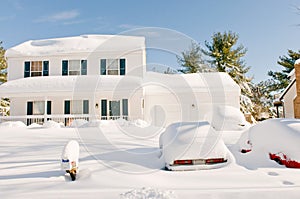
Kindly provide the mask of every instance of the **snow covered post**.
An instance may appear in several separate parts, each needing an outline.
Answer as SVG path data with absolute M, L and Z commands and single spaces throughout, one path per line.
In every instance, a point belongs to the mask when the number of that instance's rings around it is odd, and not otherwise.
M 295 99 L 294 100 L 294 117 L 296 118 L 300 118 L 300 59 L 299 59 L 295 62 L 294 66 L 295 70 L 296 86 L 296 92 L 297 94 Z

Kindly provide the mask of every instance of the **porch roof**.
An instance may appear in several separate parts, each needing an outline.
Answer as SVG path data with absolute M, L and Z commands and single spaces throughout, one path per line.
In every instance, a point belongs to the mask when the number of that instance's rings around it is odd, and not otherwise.
M 16 97 L 39 96 L 61 96 L 81 94 L 82 95 L 89 93 L 89 94 L 99 92 L 126 92 L 131 91 L 139 87 L 141 83 L 141 79 L 136 77 L 130 76 L 49 76 L 45 77 L 38 77 L 24 78 L 6 82 L 0 86 L 0 97 L 5 98 Z

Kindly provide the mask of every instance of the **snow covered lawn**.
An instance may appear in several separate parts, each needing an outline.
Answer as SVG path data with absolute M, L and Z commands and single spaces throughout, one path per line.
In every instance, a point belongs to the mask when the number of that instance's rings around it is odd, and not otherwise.
M 287 168 L 279 165 L 275 162 L 262 157 L 263 161 L 269 161 L 268 166 L 263 166 L 258 162 L 256 167 L 247 167 L 248 163 L 253 165 L 253 157 L 249 159 L 247 154 L 240 154 L 238 146 L 230 144 L 229 149 L 235 159 L 228 166 L 218 169 L 181 172 L 174 172 L 163 170 L 164 164 L 162 160 L 158 142 L 159 136 L 163 129 L 148 126 L 140 121 L 134 123 L 107 121 L 106 122 L 85 124 L 83 128 L 61 128 L 57 125 L 21 127 L 11 125 L 0 127 L 0 198 L 113 198 L 209 198 L 244 198 L 248 199 L 259 198 L 299 198 L 300 192 L 300 170 Z M 80 154 L 79 173 L 76 181 L 72 182 L 60 169 L 60 158 L 64 145 L 71 139 L 77 140 L 80 145 Z M 227 140 L 236 139 L 242 134 L 236 131 L 236 138 L 231 131 Z M 223 137 L 227 138 L 225 132 Z M 261 160 L 256 158 L 257 162 Z

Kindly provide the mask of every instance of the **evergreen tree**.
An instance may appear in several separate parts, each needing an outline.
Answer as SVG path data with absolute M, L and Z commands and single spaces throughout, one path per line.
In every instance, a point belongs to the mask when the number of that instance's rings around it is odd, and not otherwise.
M 189 49 L 183 52 L 182 53 L 182 57 L 178 56 L 177 57 L 178 62 L 183 68 L 179 70 L 180 72 L 187 73 L 207 72 L 210 71 L 209 67 L 206 65 L 205 64 L 202 58 L 201 49 L 199 45 L 197 43 L 193 42 L 192 43 Z
M 205 41 L 205 45 L 208 50 L 202 49 L 202 52 L 206 55 L 210 57 L 209 63 L 210 63 L 220 72 L 227 72 L 233 79 L 241 88 L 243 94 L 251 95 L 251 87 L 250 89 L 251 82 L 251 78 L 246 77 L 246 73 L 249 71 L 250 67 L 246 67 L 244 60 L 241 58 L 246 55 L 247 49 L 241 44 L 236 47 L 239 37 L 236 33 L 230 32 L 219 33 L 221 32 L 215 33 L 212 37 L 212 42 Z
M 6 50 L 2 47 L 2 43 L 0 40 L 0 84 L 7 81 L 7 63 L 4 57 L 5 51 Z
M 7 81 L 7 63 L 4 56 L 5 52 L 5 50 L 2 46 L 2 42 L 0 40 L 0 85 L 5 82 Z M 8 115 L 9 113 L 9 100 L 7 99 L 1 99 L 0 97 L 0 115 Z
M 294 68 L 294 64 L 297 59 L 300 59 L 300 50 L 297 51 L 299 52 L 296 52 L 292 50 L 288 50 L 288 54 L 286 57 L 285 55 L 279 57 L 279 61 L 276 62 L 283 67 L 282 71 L 278 72 L 270 71 L 269 70 L 268 75 L 272 77 L 273 83 L 268 85 L 269 92 L 274 92 L 272 91 L 278 92 L 287 87 L 290 81 L 288 77 L 288 75 Z

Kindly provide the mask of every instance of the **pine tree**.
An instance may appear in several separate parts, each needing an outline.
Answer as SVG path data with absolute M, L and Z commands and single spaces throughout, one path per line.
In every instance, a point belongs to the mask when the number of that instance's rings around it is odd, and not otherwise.
M 2 42 L 0 40 L 0 84 L 6 82 L 7 80 L 7 63 L 4 56 L 5 52 L 5 50 L 2 46 Z
M 2 46 L 2 42 L 0 40 L 0 85 L 5 82 L 7 81 L 7 63 L 4 56 L 5 52 L 5 50 Z M 1 99 L 0 97 L 0 115 L 8 115 L 9 113 L 9 100 L 7 99 Z
M 300 59 L 300 50 L 297 51 L 299 52 L 296 52 L 292 50 L 288 50 L 288 55 L 286 56 L 281 56 L 279 57 L 279 61 L 276 62 L 283 67 L 282 71 L 278 72 L 270 71 L 269 70 L 268 75 L 272 77 L 273 83 L 268 85 L 268 88 L 270 92 L 276 91 L 274 92 L 279 92 L 283 89 L 287 87 L 290 81 L 288 77 L 288 75 L 294 68 L 294 64 L 297 59 Z
M 202 52 L 206 55 L 210 57 L 209 63 L 210 63 L 220 72 L 227 72 L 233 79 L 241 88 L 243 94 L 251 95 L 251 90 L 250 86 L 251 82 L 251 78 L 246 77 L 246 73 L 249 71 L 250 67 L 246 67 L 244 60 L 241 58 L 246 55 L 247 49 L 241 44 L 236 47 L 239 37 L 236 33 L 230 32 L 219 33 L 221 32 L 215 33 L 212 37 L 212 42 L 205 41 L 205 45 L 208 50 L 202 49 Z
M 202 58 L 201 49 L 199 45 L 197 43 L 193 42 L 192 43 L 189 49 L 183 52 L 182 53 L 182 57 L 178 56 L 177 57 L 178 62 L 183 68 L 179 70 L 180 72 L 187 73 L 188 73 L 207 72 L 211 70 L 204 62 Z

